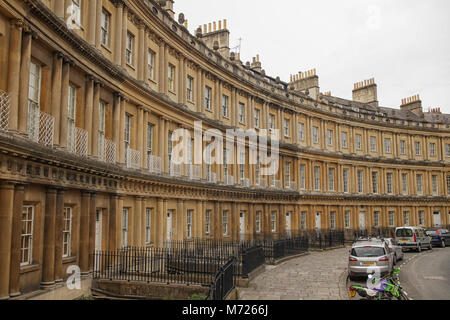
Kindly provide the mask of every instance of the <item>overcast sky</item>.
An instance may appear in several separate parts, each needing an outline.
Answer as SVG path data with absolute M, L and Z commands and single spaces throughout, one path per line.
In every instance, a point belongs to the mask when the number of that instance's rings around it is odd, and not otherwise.
M 175 0 L 175 14 L 183 12 L 188 20 L 190 33 L 194 34 L 197 26 L 227 18 L 230 34 L 230 48 L 238 45 L 238 39 L 242 37 L 241 59 L 244 63 L 259 53 L 263 68 L 268 75 L 288 81 L 290 74 L 317 68 L 321 92 L 331 91 L 334 96 L 351 99 L 353 83 L 374 77 L 378 87 L 378 99 L 381 106 L 399 108 L 402 98 L 420 94 L 425 112 L 430 107 L 440 107 L 442 112 L 450 114 L 450 0 L 318 0 L 312 1 L 290 0 L 279 1 L 259 0 Z

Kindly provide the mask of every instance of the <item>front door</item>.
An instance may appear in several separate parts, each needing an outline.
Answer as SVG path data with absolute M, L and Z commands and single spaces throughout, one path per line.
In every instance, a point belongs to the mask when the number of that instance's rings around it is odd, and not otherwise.
M 102 249 L 102 211 L 97 209 L 96 214 L 95 234 L 95 250 L 97 251 L 101 251 Z
M 245 213 L 241 211 L 240 214 L 240 240 L 243 241 L 245 240 Z
M 359 215 L 359 228 L 360 230 L 364 230 L 366 229 L 365 220 L 365 212 L 360 212 Z
M 291 216 L 290 212 L 287 212 L 286 215 L 286 232 L 287 236 L 290 236 L 291 234 Z
M 315 220 L 316 230 L 320 230 L 321 228 L 321 213 L 319 212 L 317 212 L 315 218 Z
M 441 217 L 440 212 L 434 212 L 433 215 L 433 226 L 441 226 Z

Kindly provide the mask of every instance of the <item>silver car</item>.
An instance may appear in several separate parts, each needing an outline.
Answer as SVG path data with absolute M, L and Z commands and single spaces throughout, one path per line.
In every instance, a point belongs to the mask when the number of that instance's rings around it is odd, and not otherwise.
M 368 239 L 356 241 L 353 243 L 349 258 L 348 267 L 348 274 L 350 278 L 361 276 L 366 276 L 373 273 L 383 276 L 389 274 L 393 271 L 393 255 L 390 253 L 389 248 L 385 240 L 373 238 L 374 239 Z
M 390 251 L 393 256 L 393 260 L 394 266 L 399 260 L 403 260 L 404 256 L 404 253 L 402 247 L 398 245 L 395 239 L 390 238 L 386 238 L 385 240 L 387 243 Z

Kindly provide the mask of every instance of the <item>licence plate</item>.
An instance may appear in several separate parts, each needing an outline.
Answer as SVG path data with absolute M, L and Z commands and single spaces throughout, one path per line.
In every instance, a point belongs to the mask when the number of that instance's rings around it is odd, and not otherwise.
M 401 239 L 400 241 L 404 242 L 408 242 L 410 240 L 406 239 Z
M 364 266 L 369 265 L 375 265 L 375 262 L 363 262 L 363 265 L 366 265 Z

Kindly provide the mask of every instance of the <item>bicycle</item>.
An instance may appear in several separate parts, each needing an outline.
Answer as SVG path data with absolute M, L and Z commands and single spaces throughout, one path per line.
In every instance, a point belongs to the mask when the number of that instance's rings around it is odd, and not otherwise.
M 356 292 L 360 296 L 368 300 L 391 300 L 395 298 L 399 300 L 409 300 L 403 289 L 393 275 L 399 274 L 400 270 L 398 269 L 394 269 L 393 273 L 385 276 L 381 278 L 378 285 L 371 288 L 364 286 L 354 285 L 349 287 L 349 296 L 352 298 L 356 296 Z M 372 281 L 372 285 L 376 283 L 375 277 Z

